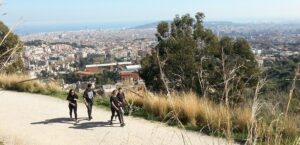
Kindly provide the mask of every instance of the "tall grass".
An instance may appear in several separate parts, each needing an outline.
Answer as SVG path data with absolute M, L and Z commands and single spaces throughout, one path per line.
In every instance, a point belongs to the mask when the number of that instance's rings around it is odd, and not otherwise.
M 208 129 L 224 129 L 226 126 L 226 112 L 228 111 L 224 104 L 216 104 L 211 101 L 207 99 L 203 99 L 198 97 L 193 93 L 183 94 L 179 94 L 174 97 L 168 100 L 167 96 L 161 95 L 150 95 L 146 93 L 143 94 L 144 97 L 137 96 L 132 93 L 127 93 L 126 96 L 129 102 L 135 104 L 135 106 L 143 107 L 146 111 L 155 115 L 159 117 L 159 120 L 166 120 L 171 116 L 168 116 L 169 112 L 173 111 L 177 113 L 179 118 L 181 122 L 185 124 L 189 124 L 194 127 L 203 126 L 207 126 Z M 240 121 L 247 120 L 247 118 L 238 118 L 235 120 Z M 229 112 L 234 112 L 233 110 L 229 110 Z M 174 108 L 171 107 L 174 106 Z
M 218 135 L 222 136 L 226 136 L 228 116 L 226 115 L 230 112 L 230 123 L 232 127 L 232 133 L 235 137 L 235 139 L 243 142 L 247 142 L 247 138 L 253 118 L 252 110 L 252 106 L 248 104 L 242 104 L 238 106 L 228 108 L 224 103 L 218 104 L 210 100 L 203 98 L 199 98 L 195 93 L 184 93 L 173 95 L 173 97 L 169 99 L 166 95 L 156 95 L 145 92 L 139 92 L 140 95 L 136 95 L 135 93 L 127 92 L 126 97 L 129 103 L 140 108 L 143 108 L 148 116 L 154 116 L 157 120 L 169 122 L 172 122 L 170 112 L 175 112 L 180 121 L 187 127 L 190 129 L 201 131 L 205 133 Z M 278 144 L 292 144 L 296 142 L 297 137 L 299 137 L 299 124 L 297 124 L 296 116 L 291 116 L 287 119 L 284 118 L 283 113 L 277 112 L 267 112 L 263 110 L 265 112 L 259 112 L 257 118 L 254 132 L 252 132 L 256 137 L 257 143 L 262 144 L 274 145 Z
M 58 87 L 58 85 L 54 82 L 43 82 L 39 80 L 31 80 L 29 76 L 20 74 L 0 74 L 0 88 L 2 88 L 8 90 L 13 90 L 23 92 L 37 93 L 41 94 L 50 95 L 57 95 L 63 93 L 62 89 Z

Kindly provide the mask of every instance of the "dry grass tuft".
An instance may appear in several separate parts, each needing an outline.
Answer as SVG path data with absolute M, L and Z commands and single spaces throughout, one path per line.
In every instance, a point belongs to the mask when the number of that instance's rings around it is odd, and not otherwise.
M 133 102 L 137 106 L 143 107 L 147 112 L 152 113 L 157 116 L 162 120 L 169 117 L 169 112 L 174 111 L 182 123 L 192 125 L 193 127 L 202 126 L 207 126 L 208 128 L 222 130 L 226 128 L 227 118 L 227 107 L 223 104 L 216 104 L 211 101 L 207 99 L 203 99 L 198 97 L 192 93 L 183 94 L 179 94 L 169 100 L 168 101 L 167 96 L 161 95 L 151 95 L 147 93 L 142 93 L 142 95 L 138 96 L 132 93 L 127 93 L 127 98 L 129 102 Z M 231 112 L 235 110 L 228 111 Z M 248 120 L 245 122 L 249 122 Z M 248 111 L 243 111 L 246 112 Z M 246 119 L 248 118 L 243 118 Z
M 249 126 L 251 123 L 252 111 L 250 107 L 239 107 L 234 110 L 235 114 L 234 117 L 235 117 L 234 124 L 238 125 L 237 128 L 241 129 L 243 131 L 247 130 Z
M 266 117 L 261 114 L 257 118 L 253 118 L 252 109 L 253 106 L 246 104 L 233 108 L 234 107 L 228 108 L 224 103 L 218 104 L 212 101 L 204 98 L 199 98 L 196 94 L 192 93 L 172 94 L 173 97 L 168 100 L 166 95 L 154 95 L 147 92 L 137 92 L 141 95 L 136 95 L 135 93 L 127 92 L 126 95 L 127 100 L 135 105 L 133 106 L 138 106 L 144 109 L 148 113 L 152 114 L 162 120 L 170 119 L 170 112 L 175 112 L 178 118 L 184 125 L 188 125 L 194 128 L 205 130 L 209 132 L 226 132 L 228 120 L 228 111 L 231 116 L 229 122 L 231 124 L 233 133 L 241 133 L 247 135 L 248 131 L 251 127 L 252 119 L 255 119 L 257 123 L 254 134 L 258 137 L 258 140 L 263 141 L 268 144 L 283 144 L 287 143 L 285 139 L 290 138 L 290 141 L 295 139 L 299 134 L 299 127 L 295 118 L 291 116 L 287 119 L 284 119 L 283 115 L 279 113 L 278 114 L 263 112 L 270 115 Z
M 12 74 L 8 74 L 10 75 L 4 74 L 0 74 L 0 88 L 6 89 L 9 90 L 14 90 L 24 92 L 36 93 L 47 94 L 52 94 L 63 91 L 58 87 L 58 85 L 53 82 L 45 83 L 42 82 L 38 80 L 31 80 L 28 75 Z

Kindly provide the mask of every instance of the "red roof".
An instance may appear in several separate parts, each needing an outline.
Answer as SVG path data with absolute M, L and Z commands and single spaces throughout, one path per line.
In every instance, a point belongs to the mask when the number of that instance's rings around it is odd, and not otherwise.
M 78 71 L 80 72 L 76 72 L 77 74 L 82 75 L 93 75 L 98 74 L 94 72 L 82 71 Z
M 136 72 L 132 72 L 122 71 L 121 70 L 120 75 L 125 75 L 123 76 L 130 75 L 138 75 L 138 73 Z
M 99 68 L 97 67 L 86 67 L 86 71 L 93 72 L 98 72 L 99 70 Z
M 131 72 L 123 71 L 121 72 L 120 73 L 121 79 L 131 78 L 135 79 L 139 79 L 139 74 L 136 72 Z

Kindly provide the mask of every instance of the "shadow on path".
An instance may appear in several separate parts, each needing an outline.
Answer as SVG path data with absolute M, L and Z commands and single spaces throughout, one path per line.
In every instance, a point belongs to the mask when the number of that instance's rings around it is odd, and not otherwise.
M 73 124 L 75 123 L 74 119 L 67 118 L 65 117 L 61 117 L 63 118 L 58 118 L 48 119 L 44 121 L 36 122 L 29 123 L 34 125 L 39 124 L 49 124 L 58 123 Z M 85 118 L 78 118 L 79 121 L 86 120 L 88 119 Z
M 42 124 L 46 125 L 49 124 L 61 123 L 74 125 L 69 127 L 69 128 L 76 129 L 89 129 L 99 127 L 118 127 L 120 126 L 116 126 L 110 125 L 110 122 L 108 121 L 91 122 L 82 122 L 81 124 L 81 121 L 85 120 L 89 120 L 86 118 L 78 118 L 79 123 L 74 123 L 76 122 L 72 119 L 64 117 L 60 118 L 58 118 L 48 119 L 44 121 L 37 122 L 33 122 L 29 124 L 35 125 Z M 113 124 L 118 124 L 116 123 L 115 123 Z
M 89 129 L 99 127 L 118 127 L 120 126 L 116 126 L 110 125 L 109 121 L 103 122 L 105 121 L 101 121 L 97 122 L 86 122 L 82 123 L 74 124 L 75 125 L 68 128 L 79 129 Z

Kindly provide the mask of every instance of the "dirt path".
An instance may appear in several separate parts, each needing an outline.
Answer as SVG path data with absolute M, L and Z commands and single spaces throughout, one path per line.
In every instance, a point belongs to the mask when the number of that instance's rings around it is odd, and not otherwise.
M 130 117 L 125 117 L 126 126 L 122 128 L 118 123 L 111 126 L 106 123 L 110 116 L 110 112 L 103 109 L 95 108 L 93 111 L 93 116 L 95 118 L 91 121 L 86 121 L 86 109 L 83 104 L 79 104 L 78 113 L 80 121 L 77 125 L 68 119 L 68 110 L 66 101 L 51 97 L 40 95 L 7 91 L 0 91 L 0 136 L 4 138 L 5 144 L 38 145 L 121 145 L 181 145 L 185 144 L 190 145 L 217 145 L 226 144 L 224 140 L 208 136 L 193 132 L 186 132 L 176 128 L 170 127 L 160 123 L 154 123 L 142 119 Z

